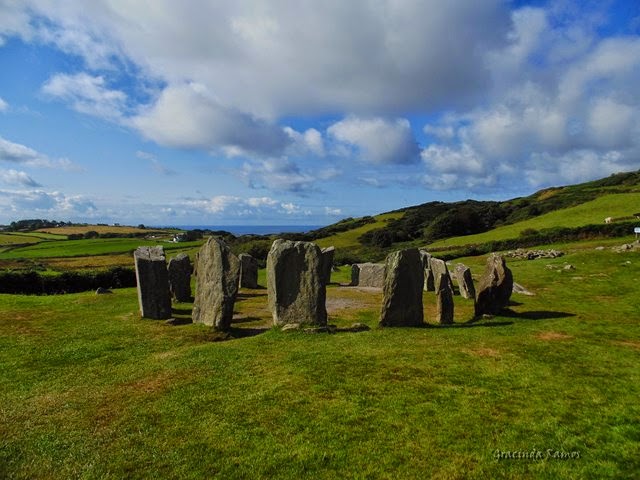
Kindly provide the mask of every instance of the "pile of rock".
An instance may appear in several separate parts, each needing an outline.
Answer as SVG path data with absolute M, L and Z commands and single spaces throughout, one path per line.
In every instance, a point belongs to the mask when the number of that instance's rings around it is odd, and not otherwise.
M 640 250 L 640 242 L 638 241 L 637 241 L 632 243 L 619 246 L 612 247 L 612 251 L 619 253 L 631 251 L 636 251 Z
M 503 255 L 510 258 L 529 260 L 533 260 L 543 258 L 557 258 L 563 256 L 564 252 L 557 250 L 552 249 L 546 250 L 534 250 L 517 249 L 517 250 L 508 252 Z

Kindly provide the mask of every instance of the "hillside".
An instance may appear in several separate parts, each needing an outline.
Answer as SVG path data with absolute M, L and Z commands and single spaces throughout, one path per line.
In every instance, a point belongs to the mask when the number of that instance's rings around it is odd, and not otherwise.
M 634 214 L 640 212 L 640 171 L 615 174 L 599 180 L 573 185 L 548 188 L 537 192 L 532 195 L 503 201 L 482 201 L 470 200 L 448 203 L 435 201 L 382 214 L 375 217 L 377 221 L 354 229 L 341 231 L 330 236 L 318 236 L 318 231 L 309 233 L 306 237 L 323 246 L 347 247 L 365 260 L 381 259 L 390 250 L 411 246 L 428 246 L 433 249 L 451 246 L 476 245 L 499 240 L 518 240 L 522 235 L 543 234 L 536 239 L 544 243 L 546 234 L 552 229 L 561 229 L 565 240 L 571 237 L 573 228 L 576 235 L 589 236 L 617 236 L 630 233 L 626 222 L 636 221 Z M 612 217 L 614 226 L 604 224 L 605 217 Z M 586 234 L 583 227 L 594 225 Z M 386 220 L 383 226 L 379 224 L 382 219 Z

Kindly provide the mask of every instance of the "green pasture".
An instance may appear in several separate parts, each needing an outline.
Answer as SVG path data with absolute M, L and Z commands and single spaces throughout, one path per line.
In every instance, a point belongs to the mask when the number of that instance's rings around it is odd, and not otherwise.
M 112 295 L 77 294 L 45 297 L 0 294 L 0 478 L 33 479 L 66 478 L 239 478 L 478 479 L 637 478 L 640 467 L 640 254 L 595 250 L 595 244 L 560 245 L 568 255 L 553 260 L 509 261 L 515 280 L 534 292 L 535 296 L 513 295 L 509 312 L 469 324 L 473 303 L 456 296 L 456 326 L 377 329 L 381 293 L 331 284 L 326 291 L 330 322 L 344 328 L 357 321 L 371 325 L 372 331 L 328 334 L 286 333 L 270 328 L 266 289 L 242 290 L 237 301 L 234 328 L 226 342 L 201 325 L 173 325 L 139 318 L 135 289 L 115 290 Z M 496 452 L 543 452 L 540 459 L 498 459 Z M 426 321 L 433 321 L 435 306 L 433 293 L 424 292 Z M 482 272 L 483 256 L 464 259 L 477 277 Z M 191 304 L 176 304 L 175 317 L 189 319 Z M 334 283 L 349 277 L 347 267 L 333 276 Z
M 435 248 L 449 246 L 457 246 L 486 243 L 492 241 L 518 238 L 524 229 L 541 229 L 557 227 L 577 227 L 592 224 L 603 224 L 606 217 L 627 217 L 640 210 L 640 193 L 623 193 L 606 195 L 574 207 L 558 210 L 510 225 L 506 225 L 483 233 L 471 235 L 447 238 L 430 244 L 429 248 Z
M 49 241 L 8 250 L 0 253 L 0 259 L 33 258 L 50 258 L 116 254 L 131 252 L 139 246 L 152 245 L 162 245 L 166 251 L 184 249 L 200 245 L 202 241 L 175 243 L 157 240 L 122 238 L 99 238 L 95 239 Z
M 337 248 L 346 248 L 360 245 L 358 238 L 365 233 L 372 230 L 384 227 L 389 220 L 400 218 L 405 214 L 402 212 L 396 212 L 394 213 L 390 213 L 378 215 L 374 217 L 377 222 L 364 225 L 363 226 L 327 237 L 319 239 L 315 242 L 322 248 L 325 248 L 329 246 L 334 246 Z

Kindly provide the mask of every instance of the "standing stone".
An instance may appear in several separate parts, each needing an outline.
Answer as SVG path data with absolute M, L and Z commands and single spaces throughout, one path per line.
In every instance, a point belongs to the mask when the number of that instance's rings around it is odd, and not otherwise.
M 394 252 L 388 255 L 386 261 L 386 271 L 383 292 L 383 301 L 379 325 L 384 326 L 419 326 L 423 324 L 423 309 L 422 296 L 424 280 L 424 270 L 418 249 L 407 249 Z
M 192 314 L 194 323 L 200 323 L 211 326 L 218 330 L 224 331 L 229 329 L 232 321 L 234 305 L 238 289 L 240 270 L 240 262 L 237 256 L 233 254 L 222 240 L 210 237 L 199 251 L 197 268 L 198 274 L 196 294 Z
M 454 314 L 453 292 L 449 287 L 444 274 L 441 274 L 441 277 L 438 283 L 440 287 L 436 293 L 436 319 L 439 324 L 453 324 Z
M 239 255 L 240 267 L 240 287 L 254 289 L 258 288 L 258 260 L 249 254 L 243 253 Z
M 475 289 L 471 272 L 470 268 L 461 263 L 456 265 L 454 272 L 461 296 L 466 299 L 475 299 Z
M 352 285 L 356 286 L 367 287 L 383 288 L 385 283 L 385 273 L 386 267 L 384 263 L 362 263 L 352 266 Z
M 168 272 L 169 286 L 172 297 L 179 302 L 187 302 L 191 301 L 191 267 L 190 260 L 187 254 L 181 253 L 168 261 Z
M 513 289 L 513 278 L 511 270 L 507 267 L 505 259 L 500 254 L 491 254 L 487 259 L 485 271 L 479 283 L 476 298 L 475 313 L 477 317 L 483 314 L 497 314 L 507 306 Z
M 434 278 L 434 291 L 437 292 L 440 287 L 439 283 L 442 278 L 446 281 L 453 293 L 454 290 L 453 287 L 453 283 L 450 276 L 447 266 L 444 260 L 439 259 L 432 257 L 430 262 L 431 268 Z M 444 277 L 440 276 L 444 273 Z
M 157 246 L 153 247 L 138 247 L 134 253 L 134 257 L 137 285 L 138 296 L 141 316 L 146 318 L 155 319 L 167 319 L 171 317 L 171 299 L 169 288 L 168 275 L 164 251 L 162 246 Z
M 198 262 L 199 256 L 198 252 L 197 254 L 196 252 L 193 267 L 193 276 L 196 277 L 197 277 L 197 268 L 199 261 Z
M 431 267 L 431 261 L 432 257 L 429 253 L 423 250 L 420 250 L 420 253 L 423 264 L 424 272 L 424 291 L 435 291 L 435 283 L 433 271 Z
M 327 286 L 331 281 L 331 274 L 332 270 L 335 251 L 335 247 L 331 246 L 321 250 L 322 257 L 322 278 Z
M 310 242 L 296 242 L 279 239 L 274 241 L 267 257 L 267 282 L 269 307 L 272 313 L 274 325 L 283 325 L 292 323 L 325 326 L 327 321 L 325 284 L 322 277 L 322 253 L 318 246 Z
M 358 286 L 359 282 L 359 275 L 360 269 L 358 264 L 352 264 L 351 269 L 351 281 L 350 285 L 353 286 Z

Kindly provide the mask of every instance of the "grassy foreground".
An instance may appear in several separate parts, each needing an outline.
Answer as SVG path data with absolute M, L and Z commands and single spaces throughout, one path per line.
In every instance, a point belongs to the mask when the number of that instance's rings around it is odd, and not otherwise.
M 456 296 L 456 327 L 376 329 L 381 293 L 331 285 L 328 289 L 329 322 L 345 327 L 358 320 L 374 327 L 369 332 L 325 334 L 285 333 L 267 328 L 266 290 L 244 290 L 237 303 L 235 339 L 217 343 L 208 328 L 197 325 L 168 326 L 163 322 L 139 319 L 135 289 L 118 290 L 112 295 L 80 294 L 44 297 L 0 296 L 0 478 L 482 478 L 636 478 L 640 467 L 640 254 L 593 250 L 596 244 L 560 245 L 570 254 L 553 260 L 509 261 L 516 280 L 537 294 L 531 297 L 514 295 L 510 314 L 468 325 L 472 304 Z M 496 459 L 496 451 L 542 451 L 544 459 Z M 434 295 L 425 292 L 425 319 L 434 318 Z M 188 316 L 190 304 L 176 305 L 176 316 Z M 482 258 L 465 259 L 479 275 Z M 579 453 L 573 458 L 557 459 L 554 452 Z M 567 261 L 575 270 L 562 269 Z M 346 270 L 335 277 L 346 279 Z

